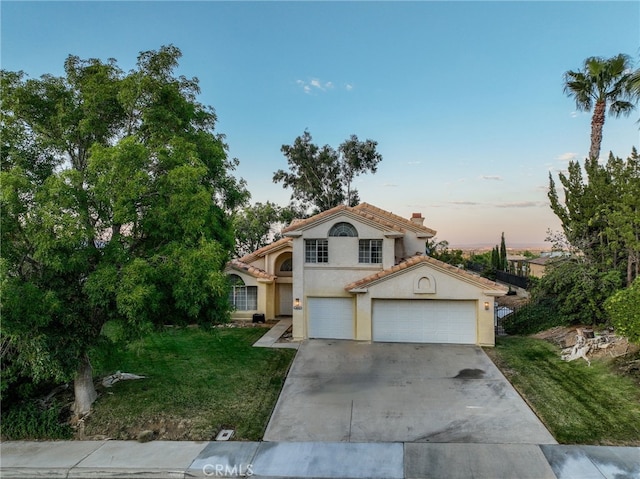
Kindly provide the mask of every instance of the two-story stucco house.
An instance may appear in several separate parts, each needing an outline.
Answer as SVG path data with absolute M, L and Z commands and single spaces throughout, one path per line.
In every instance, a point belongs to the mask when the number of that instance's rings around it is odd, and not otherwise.
M 232 300 L 236 308 L 234 317 L 248 319 L 255 313 L 265 314 L 267 318 L 292 315 L 294 339 L 323 338 L 389 342 L 448 343 L 494 345 L 494 298 L 508 292 L 505 287 L 429 257 L 425 255 L 425 241 L 435 235 L 435 231 L 423 225 L 424 219 L 420 213 L 406 219 L 366 203 L 354 207 L 340 206 L 303 220 L 295 221 L 283 231 L 284 238 L 228 264 L 227 271 L 233 282 Z

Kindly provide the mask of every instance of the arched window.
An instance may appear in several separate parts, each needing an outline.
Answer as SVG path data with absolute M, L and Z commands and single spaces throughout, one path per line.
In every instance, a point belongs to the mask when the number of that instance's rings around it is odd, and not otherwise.
M 229 301 L 236 311 L 250 311 L 257 310 L 257 286 L 246 286 L 244 282 L 240 276 L 233 274 L 228 276 L 231 287 L 229 294 Z
M 291 272 L 292 270 L 292 258 L 287 258 L 289 259 L 284 260 L 280 267 L 280 271 L 283 272 Z
M 343 222 L 339 222 L 334 225 L 329 232 L 329 236 L 334 237 L 357 237 L 358 235 L 357 230 L 349 223 Z

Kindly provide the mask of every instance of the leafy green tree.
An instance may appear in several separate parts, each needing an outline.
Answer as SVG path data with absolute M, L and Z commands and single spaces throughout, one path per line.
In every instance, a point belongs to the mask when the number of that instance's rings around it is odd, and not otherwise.
M 290 223 L 297 215 L 295 211 L 291 208 L 281 207 L 269 201 L 265 203 L 256 203 L 252 206 L 248 206 L 238 211 L 234 215 L 234 226 L 236 234 L 236 255 L 241 256 L 252 252 L 276 240 L 280 239 L 280 232 L 282 225 Z
M 604 306 L 617 332 L 625 336 L 630 340 L 636 342 L 640 342 L 640 278 L 636 278 L 632 284 L 628 287 L 615 293 L 605 301 Z
M 593 111 L 591 126 L 591 145 L 589 153 L 589 160 L 597 161 L 600 155 L 602 135 L 607 107 L 609 108 L 609 113 L 615 117 L 622 115 L 629 115 L 634 108 L 634 104 L 630 101 L 632 97 L 629 87 L 629 83 L 631 76 L 631 60 L 627 55 L 619 54 L 611 58 L 590 57 L 585 60 L 582 69 L 577 71 L 569 70 L 564 75 L 565 85 L 564 92 L 575 99 L 577 109 L 581 111 Z
M 462 250 L 456 249 L 449 249 L 449 243 L 445 240 L 439 241 L 435 238 L 426 241 L 426 251 L 427 255 L 444 262 L 455 266 L 462 265 L 465 263 Z
M 87 413 L 96 397 L 88 353 L 107 339 L 102 332 L 108 322 L 125 336 L 150 329 L 154 323 L 221 320 L 228 316 L 227 283 L 222 270 L 234 245 L 231 212 L 243 204 L 248 196 L 243 183 L 230 175 L 237 162 L 228 160 L 222 136 L 213 132 L 216 118 L 212 109 L 197 102 L 198 81 L 175 75 L 181 52 L 170 45 L 157 51 L 141 52 L 135 70 L 125 74 L 114 61 L 83 60 L 71 55 L 65 62 L 65 76 L 28 79 L 21 73 L 2 72 L 1 124 L 2 128 L 1 214 L 2 242 L 1 282 L 3 350 L 11 351 L 12 374 L 29 377 L 33 382 L 74 380 L 75 401 L 73 409 L 78 416 Z
M 353 180 L 362 173 L 375 173 L 382 157 L 376 150 L 377 142 L 371 140 L 361 141 L 354 134 L 340 145 L 336 150 L 327 145 L 319 147 L 313 143 L 309 132 L 305 131 L 302 136 L 297 137 L 292 145 L 283 145 L 281 149 L 288 161 L 289 171 L 279 170 L 274 173 L 273 183 L 283 183 L 284 187 L 292 190 L 292 204 L 298 202 L 302 208 L 314 207 L 313 213 L 324 211 L 341 204 L 356 206 L 360 201 L 357 189 L 353 188 Z
M 562 227 L 567 241 L 601 272 L 612 270 L 618 271 L 629 285 L 638 274 L 640 254 L 640 175 L 640 159 L 634 147 L 630 156 L 625 160 L 610 155 L 605 165 L 586 159 L 585 164 L 586 180 L 583 176 L 581 165 L 576 161 L 570 162 L 567 174 L 560 173 L 559 178 L 563 187 L 564 203 L 559 200 L 552 174 L 549 175 L 550 185 L 548 195 L 552 209 L 561 221 Z
M 558 312 L 566 323 L 594 324 L 606 322 L 607 316 L 603 308 L 604 301 L 622 286 L 620 275 L 615 271 L 601 271 L 583 258 L 576 257 L 555 261 L 548 266 L 544 276 L 538 280 L 532 292 L 532 300 L 534 305 L 539 304 Z

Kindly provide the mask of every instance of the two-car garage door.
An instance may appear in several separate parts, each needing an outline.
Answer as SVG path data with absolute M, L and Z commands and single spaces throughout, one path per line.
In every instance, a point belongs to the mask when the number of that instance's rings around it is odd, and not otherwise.
M 476 313 L 476 301 L 418 300 L 395 300 L 379 299 L 373 301 L 373 340 L 383 342 L 443 343 L 476 344 L 477 340 Z

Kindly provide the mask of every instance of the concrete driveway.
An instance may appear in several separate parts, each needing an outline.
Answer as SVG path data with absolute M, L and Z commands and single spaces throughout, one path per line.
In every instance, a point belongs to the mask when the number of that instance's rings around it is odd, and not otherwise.
M 480 347 L 458 345 L 377 343 L 331 340 L 311 340 L 301 344 L 267 428 L 264 441 L 413 442 L 515 444 L 556 444 L 555 440 Z

